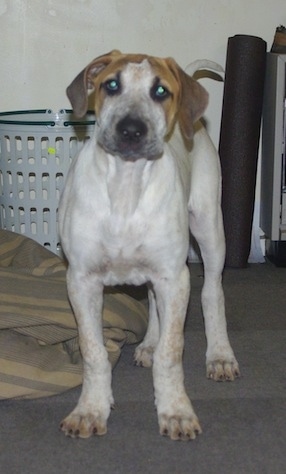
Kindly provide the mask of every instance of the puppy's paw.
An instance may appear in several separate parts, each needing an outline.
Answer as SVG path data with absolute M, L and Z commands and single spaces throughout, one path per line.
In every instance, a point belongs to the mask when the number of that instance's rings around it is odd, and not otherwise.
M 159 416 L 159 422 L 160 434 L 164 436 L 169 436 L 173 440 L 180 440 L 185 441 L 194 440 L 198 435 L 202 433 L 202 430 L 200 425 L 198 419 L 195 414 L 191 415 L 176 415 L 170 416 L 163 414 Z
M 143 367 L 151 367 L 153 363 L 153 358 L 154 348 L 151 346 L 146 346 L 141 343 L 136 349 L 134 355 L 134 361 L 135 365 Z
M 195 439 L 202 431 L 199 421 L 195 413 L 191 403 L 183 387 L 178 391 L 175 386 L 175 394 L 173 390 L 166 390 L 157 395 L 155 399 L 155 403 L 157 407 L 158 413 L 159 430 L 161 435 L 170 437 L 171 440 L 178 440 L 187 441 Z
M 240 377 L 240 373 L 239 366 L 235 358 L 227 359 L 220 359 L 222 358 L 211 361 L 208 361 L 206 370 L 207 378 L 211 379 L 215 381 L 233 381 L 237 378 Z
M 106 419 L 98 414 L 96 415 L 91 413 L 80 414 L 74 411 L 62 421 L 60 425 L 60 429 L 66 434 L 64 435 L 74 438 L 88 438 L 93 435 L 104 435 L 107 431 Z

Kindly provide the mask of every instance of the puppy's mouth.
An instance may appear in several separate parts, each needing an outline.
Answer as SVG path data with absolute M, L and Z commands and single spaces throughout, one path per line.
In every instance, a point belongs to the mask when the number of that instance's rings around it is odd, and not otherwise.
M 108 153 L 112 155 L 118 156 L 124 160 L 133 161 L 142 158 L 149 160 L 153 160 L 157 159 L 161 157 L 163 153 L 163 147 L 159 147 L 151 144 L 152 143 L 147 143 L 144 145 L 140 144 L 132 145 L 124 143 L 109 143 L 98 141 L 99 145 Z

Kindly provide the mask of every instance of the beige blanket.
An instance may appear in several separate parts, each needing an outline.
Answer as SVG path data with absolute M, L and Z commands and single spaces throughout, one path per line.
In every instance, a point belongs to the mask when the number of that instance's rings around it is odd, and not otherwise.
M 31 239 L 5 230 L 0 230 L 0 398 L 33 398 L 56 394 L 81 384 L 82 378 L 82 365 L 78 342 L 78 335 L 75 320 L 67 298 L 65 275 L 65 266 L 62 260 Z M 103 316 L 104 338 L 112 366 L 117 363 L 123 343 L 138 343 L 142 338 L 146 330 L 147 322 L 147 312 L 144 304 L 123 293 L 109 293 L 105 295 Z

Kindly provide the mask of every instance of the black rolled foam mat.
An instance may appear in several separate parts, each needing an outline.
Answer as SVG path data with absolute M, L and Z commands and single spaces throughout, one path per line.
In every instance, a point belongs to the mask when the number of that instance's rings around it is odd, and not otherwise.
M 256 179 L 261 118 L 262 110 L 266 55 L 266 44 L 264 40 L 258 37 L 247 35 L 236 35 L 228 39 L 221 125 L 219 151 L 221 160 L 223 188 L 222 195 L 222 207 L 226 238 L 226 266 L 242 268 L 246 266 L 250 250 Z

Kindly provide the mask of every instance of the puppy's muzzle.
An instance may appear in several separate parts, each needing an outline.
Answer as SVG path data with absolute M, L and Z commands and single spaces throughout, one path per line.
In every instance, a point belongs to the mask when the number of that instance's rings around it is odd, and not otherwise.
M 126 160 L 136 160 L 142 158 L 155 159 L 162 155 L 164 143 L 163 135 L 158 137 L 158 134 L 155 126 L 152 126 L 152 121 L 129 113 L 119 119 L 112 124 L 99 130 L 98 143 L 109 153 L 117 155 Z
M 127 115 L 118 122 L 115 128 L 116 138 L 116 148 L 120 155 L 126 158 L 136 158 L 141 155 L 145 147 L 148 133 L 148 128 L 146 124 L 143 120 L 139 118 L 135 118 L 129 115 Z

